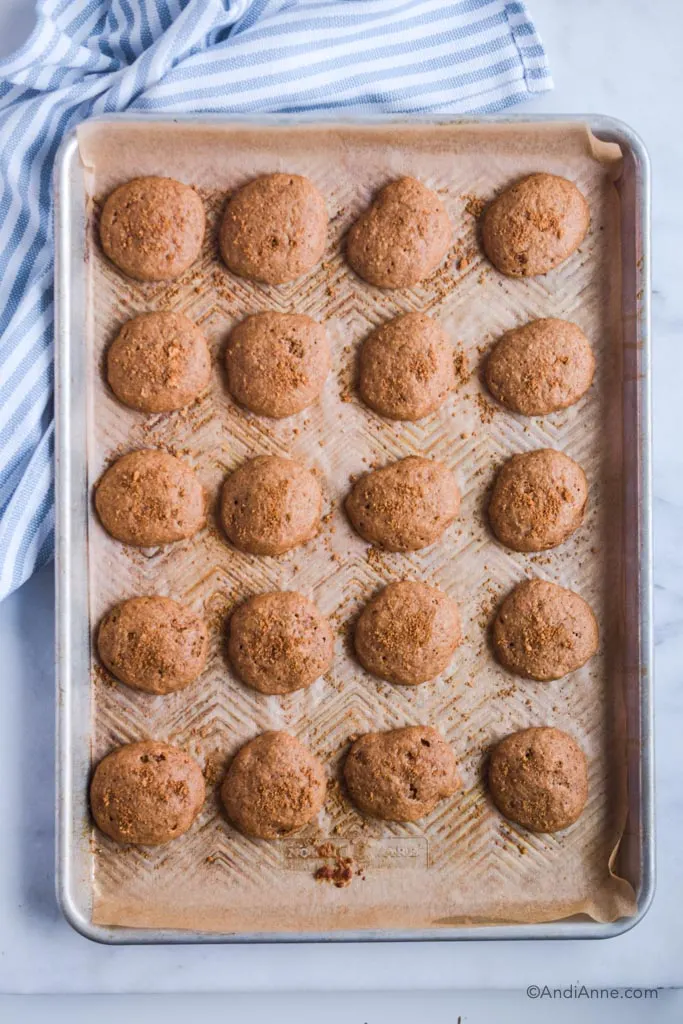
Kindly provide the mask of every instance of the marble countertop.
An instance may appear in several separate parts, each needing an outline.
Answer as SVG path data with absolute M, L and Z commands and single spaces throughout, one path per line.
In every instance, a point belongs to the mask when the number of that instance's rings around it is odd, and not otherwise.
M 529 0 L 549 54 L 557 90 L 517 109 L 531 112 L 604 113 L 623 119 L 642 135 L 652 157 L 654 258 L 653 327 L 654 354 L 657 816 L 658 820 L 658 889 L 651 911 L 635 929 L 616 939 L 600 942 L 525 942 L 344 945 L 114 948 L 93 944 L 72 931 L 61 916 L 54 897 L 54 775 L 53 570 L 45 569 L 0 607 L 0 649 L 2 653 L 2 707 L 0 721 L 0 992 L 291 991 L 350 989 L 522 989 L 532 982 L 667 986 L 683 984 L 679 918 L 683 907 L 683 874 L 677 866 L 683 841 L 683 798 L 678 757 L 683 726 L 683 689 L 679 681 L 683 656 L 683 450 L 678 436 L 683 374 L 683 246 L 683 207 L 679 195 L 679 177 L 683 159 L 683 137 L 678 129 L 683 86 L 680 40 L 683 30 L 683 5 L 671 3 L 650 5 L 645 18 L 638 0 L 574 0 L 570 5 L 551 0 Z M 8 51 L 28 33 L 31 3 L 26 0 L 5 0 L 0 6 L 1 51 Z

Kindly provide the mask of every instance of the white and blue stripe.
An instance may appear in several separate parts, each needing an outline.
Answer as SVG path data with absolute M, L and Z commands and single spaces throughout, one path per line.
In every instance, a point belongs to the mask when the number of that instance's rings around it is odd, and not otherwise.
M 12 591 L 52 555 L 54 526 L 52 475 L 54 436 L 51 407 L 53 319 L 52 168 L 62 134 L 87 116 L 116 111 L 206 111 L 242 113 L 317 111 L 322 114 L 381 111 L 402 112 L 496 112 L 552 85 L 543 48 L 523 2 L 512 0 L 143 0 L 38 0 L 36 28 L 25 46 L 0 64 L 0 562 L 0 599 Z

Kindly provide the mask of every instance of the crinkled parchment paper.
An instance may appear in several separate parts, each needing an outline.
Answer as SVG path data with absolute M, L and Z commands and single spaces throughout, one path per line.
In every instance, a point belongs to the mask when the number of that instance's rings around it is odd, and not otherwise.
M 209 797 L 191 833 L 157 850 L 120 847 L 93 831 L 94 921 L 101 924 L 238 932 L 276 932 L 548 921 L 582 913 L 603 922 L 636 912 L 632 886 L 611 871 L 626 817 L 625 754 L 619 651 L 621 521 L 620 290 L 618 197 L 613 183 L 620 155 L 577 126 L 225 126 L 152 124 L 84 125 L 79 142 L 93 197 L 89 244 L 90 309 L 89 475 L 93 485 L 112 457 L 141 446 L 165 447 L 187 459 L 214 497 L 227 473 L 250 455 L 267 453 L 297 456 L 323 478 L 327 513 L 318 539 L 280 559 L 245 556 L 230 547 L 215 522 L 195 539 L 156 551 L 135 551 L 108 539 L 93 514 L 89 526 L 91 630 L 111 604 L 133 595 L 159 593 L 175 597 L 204 615 L 212 627 L 208 669 L 195 685 L 175 695 L 154 698 L 115 683 L 92 656 L 93 762 L 117 745 L 150 736 L 187 748 L 206 769 Z M 227 192 L 259 174 L 275 170 L 309 175 L 326 197 L 330 216 L 329 246 L 322 264 L 304 279 L 275 289 L 233 277 L 218 260 L 214 232 Z M 268 309 L 306 313 L 327 324 L 335 363 L 320 404 L 281 423 L 255 417 L 235 407 L 226 390 L 221 357 L 230 328 L 246 314 Z M 201 260 L 176 283 L 143 285 L 125 279 L 101 256 L 96 239 L 98 201 L 122 181 L 141 174 L 170 175 L 197 187 L 205 202 L 210 226 Z M 416 824 L 376 823 L 359 816 L 338 784 L 341 759 L 353 735 L 413 723 L 437 725 L 456 751 L 465 785 L 462 792 Z M 466 637 L 446 674 L 417 688 L 396 687 L 367 676 L 350 654 L 349 627 L 363 603 L 386 581 L 419 578 L 444 589 L 460 602 Z M 312 597 L 339 631 L 334 667 L 310 689 L 282 698 L 262 696 L 239 684 L 225 658 L 225 627 L 230 610 L 246 596 L 273 588 L 294 588 Z M 264 729 L 287 728 L 329 765 L 330 791 L 319 820 L 295 837 L 278 842 L 252 841 L 235 832 L 220 812 L 215 785 L 236 748 Z M 581 250 L 548 277 L 514 281 L 499 275 L 483 258 L 477 240 L 477 216 L 484 202 L 517 177 L 543 169 L 575 180 L 590 202 L 592 226 Z M 441 195 L 453 221 L 453 246 L 442 268 L 411 291 L 384 292 L 360 282 L 344 263 L 342 241 L 346 230 L 380 185 L 401 174 L 415 175 Z M 535 724 L 551 724 L 572 733 L 589 756 L 590 798 L 581 820 L 560 835 L 533 835 L 501 818 L 487 798 L 481 769 L 489 746 L 512 730 Z M 120 406 L 103 381 L 103 353 L 123 321 L 145 310 L 179 309 L 202 327 L 210 342 L 215 367 L 210 392 L 187 412 L 147 417 Z M 565 680 L 544 684 L 520 680 L 503 672 L 490 655 L 487 631 L 495 605 L 519 580 L 535 575 L 572 587 L 592 604 L 601 625 L 600 654 Z M 353 387 L 358 344 L 377 323 L 410 310 L 426 311 L 443 323 L 453 341 L 460 386 L 441 410 L 417 424 L 387 422 L 362 406 Z M 544 315 L 578 322 L 595 347 L 598 368 L 594 386 L 576 407 L 541 419 L 525 420 L 491 403 L 479 380 L 483 356 L 502 331 Z M 407 555 L 378 553 L 353 534 L 340 508 L 352 476 L 410 453 L 441 459 L 454 471 L 464 496 L 460 519 L 436 546 Z M 563 547 L 534 557 L 505 550 L 491 537 L 484 513 L 488 489 L 498 467 L 512 453 L 545 446 L 563 449 L 585 468 L 591 489 L 586 525 Z M 334 855 L 351 859 L 353 878 L 345 887 L 314 880 L 318 867 L 335 865 Z

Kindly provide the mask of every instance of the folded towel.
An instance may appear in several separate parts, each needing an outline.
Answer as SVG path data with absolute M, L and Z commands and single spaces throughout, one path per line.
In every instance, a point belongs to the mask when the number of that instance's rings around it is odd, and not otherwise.
M 496 112 L 552 85 L 544 51 L 524 3 L 499 0 L 127 0 L 43 0 L 37 4 L 37 26 L 25 46 L 0 64 L 0 224 L 3 235 L 0 250 L 0 598 L 5 597 L 51 557 L 54 543 L 52 380 L 53 305 L 52 170 L 55 154 L 65 132 L 88 116 L 117 111 L 318 112 L 322 115 L 383 111 L 451 113 Z

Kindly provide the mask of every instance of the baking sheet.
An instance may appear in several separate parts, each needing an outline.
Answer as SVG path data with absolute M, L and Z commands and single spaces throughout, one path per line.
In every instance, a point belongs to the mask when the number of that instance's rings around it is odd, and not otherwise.
M 190 834 L 159 850 L 121 848 L 93 832 L 93 919 L 97 924 L 233 932 L 439 927 L 467 923 L 548 921 L 582 913 L 604 922 L 635 913 L 633 888 L 609 870 L 626 816 L 625 749 L 620 663 L 621 469 L 621 284 L 618 198 L 613 183 L 619 155 L 577 126 L 421 126 L 272 128 L 93 124 L 78 133 L 91 193 L 97 198 L 136 174 L 170 174 L 201 189 L 213 228 L 227 191 L 263 171 L 286 170 L 311 176 L 326 197 L 331 218 L 329 250 L 320 268 L 301 282 L 277 288 L 249 284 L 230 275 L 218 261 L 211 229 L 200 262 L 173 285 L 143 285 L 124 280 L 101 256 L 92 232 L 89 255 L 89 478 L 92 485 L 110 459 L 133 447 L 164 446 L 188 459 L 213 495 L 229 470 L 254 453 L 292 454 L 324 476 L 328 515 L 317 541 L 280 559 L 252 558 L 230 548 L 215 524 L 190 542 L 152 553 L 129 550 L 108 539 L 93 516 L 88 526 L 91 628 L 112 603 L 135 594 L 165 593 L 191 605 L 212 623 L 212 651 L 207 671 L 196 685 L 172 697 L 149 697 L 117 684 L 92 660 L 93 762 L 116 745 L 150 735 L 180 744 L 196 756 L 213 782 L 238 746 L 265 728 L 287 728 L 330 765 L 332 786 L 320 821 L 295 837 L 275 844 L 250 840 L 235 832 L 221 814 L 212 787 L 203 813 Z M 231 403 L 220 368 L 222 350 L 231 326 L 248 313 L 270 308 L 307 313 L 327 323 L 335 364 L 320 405 L 280 424 L 252 417 Z M 457 753 L 465 789 L 416 825 L 381 825 L 359 817 L 338 785 L 338 766 L 350 739 L 361 732 L 417 722 L 437 724 Z M 444 677 L 413 690 L 394 687 L 365 675 L 349 653 L 349 623 L 378 585 L 407 576 L 427 580 L 453 594 L 460 604 L 467 637 Z M 339 629 L 335 665 L 311 690 L 281 699 L 252 694 L 233 677 L 224 657 L 225 622 L 231 608 L 249 594 L 280 587 L 300 590 L 313 598 Z M 497 274 L 480 255 L 476 234 L 480 205 L 511 180 L 536 169 L 564 174 L 577 182 L 591 204 L 592 230 L 580 252 L 546 278 L 515 282 Z M 443 267 L 428 281 L 409 291 L 387 294 L 362 283 L 344 265 L 340 242 L 348 226 L 379 185 L 404 172 L 439 190 L 454 223 L 454 245 Z M 216 362 L 212 391 L 188 413 L 146 418 L 117 404 L 102 381 L 102 355 L 123 320 L 147 309 L 181 309 L 206 331 Z M 560 836 L 533 836 L 502 820 L 486 797 L 480 768 L 486 749 L 504 734 L 530 724 L 553 724 L 574 734 L 590 759 L 590 799 L 581 821 Z M 440 411 L 416 425 L 385 422 L 358 403 L 352 383 L 357 345 L 375 324 L 409 309 L 429 312 L 443 323 L 453 340 L 460 372 L 460 388 Z M 518 580 L 533 574 L 570 586 L 590 601 L 601 624 L 600 656 L 569 678 L 546 685 L 517 680 L 497 667 L 488 650 L 487 627 L 496 603 Z M 500 332 L 539 315 L 571 318 L 587 332 L 599 362 L 593 389 L 574 409 L 528 422 L 492 405 L 478 379 L 483 356 Z M 439 457 L 454 470 L 464 496 L 460 519 L 439 545 L 406 556 L 375 552 L 351 532 L 340 507 L 351 476 L 409 453 Z M 484 515 L 487 487 L 509 453 L 544 446 L 561 448 L 584 465 L 591 488 L 589 515 L 582 531 L 560 549 L 535 556 L 507 552 L 489 534 Z M 345 888 L 314 880 L 318 867 L 350 857 L 354 878 Z

